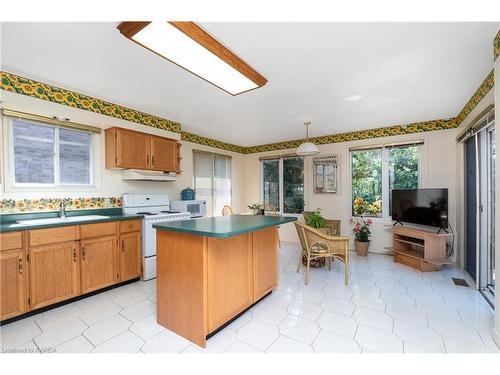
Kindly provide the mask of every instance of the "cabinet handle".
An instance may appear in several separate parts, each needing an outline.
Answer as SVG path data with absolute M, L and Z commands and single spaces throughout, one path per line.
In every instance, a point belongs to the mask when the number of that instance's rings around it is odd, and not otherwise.
M 155 159 L 154 155 L 151 157 L 152 161 L 152 162 L 153 167 L 155 163 Z
M 23 257 L 19 258 L 19 273 L 22 274 L 23 272 L 23 258 L 21 258 Z
M 148 154 L 147 157 L 147 166 L 149 166 L 150 162 L 149 161 L 150 159 L 148 158 L 150 158 Z
M 86 247 L 82 247 L 82 258 L 84 261 L 86 257 L 85 248 Z
M 124 252 L 124 240 L 122 240 L 121 243 L 121 248 L 123 254 Z
M 75 263 L 77 260 L 77 255 L 76 248 L 73 248 L 73 259 Z

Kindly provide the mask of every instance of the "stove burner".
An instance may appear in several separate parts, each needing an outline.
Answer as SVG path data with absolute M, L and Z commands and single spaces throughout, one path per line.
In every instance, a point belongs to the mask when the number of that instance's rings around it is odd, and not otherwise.
M 150 212 L 137 212 L 138 215 L 154 215 Z
M 164 211 L 159 211 L 162 213 L 173 214 L 180 213 L 180 211 L 176 211 L 166 210 Z

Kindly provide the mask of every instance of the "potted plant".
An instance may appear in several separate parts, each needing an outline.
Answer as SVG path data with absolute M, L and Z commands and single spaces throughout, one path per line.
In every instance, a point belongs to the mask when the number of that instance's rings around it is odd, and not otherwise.
M 307 225 L 317 229 L 320 228 L 324 227 L 325 223 L 325 219 L 322 217 L 319 207 L 318 209 L 308 215 L 306 222 Z
M 351 219 L 350 222 L 353 228 L 355 248 L 358 256 L 366 256 L 369 248 L 371 235 L 370 228 L 372 222 L 371 218 L 365 219 L 361 216 L 368 213 L 376 216 L 381 210 L 381 203 L 379 199 L 371 204 L 362 198 L 358 196 L 354 199 L 353 206 L 353 213 L 357 216 L 355 219 Z
M 252 211 L 254 215 L 264 215 L 264 205 L 260 203 L 255 203 L 251 205 L 246 206 Z
M 369 219 L 359 218 L 351 219 L 350 222 L 353 226 L 355 248 L 358 256 L 367 256 L 368 248 L 369 250 L 371 232 L 370 231 L 370 225 L 372 224 L 372 220 L 368 218 Z

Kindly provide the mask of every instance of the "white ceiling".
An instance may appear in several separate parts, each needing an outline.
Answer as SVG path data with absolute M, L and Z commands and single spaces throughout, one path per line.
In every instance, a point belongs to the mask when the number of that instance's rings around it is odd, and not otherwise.
M 323 135 L 455 116 L 493 67 L 492 44 L 500 23 L 224 23 L 200 23 L 203 27 L 267 78 L 268 84 L 262 88 L 234 97 L 213 86 L 126 39 L 116 29 L 117 23 L 2 23 L 1 69 L 180 122 L 186 131 L 246 146 L 304 137 L 303 121 L 312 121 L 311 136 Z

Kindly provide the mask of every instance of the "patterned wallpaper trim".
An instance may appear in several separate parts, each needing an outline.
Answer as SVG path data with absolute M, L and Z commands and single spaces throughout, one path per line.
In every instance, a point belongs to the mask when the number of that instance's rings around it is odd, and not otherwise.
M 484 97 L 494 86 L 494 72 L 493 69 L 483 81 L 479 87 L 471 97 L 457 116 L 456 118 L 457 122 L 457 128 L 461 124 L 477 105 Z
M 125 120 L 177 133 L 181 133 L 181 125 L 176 122 L 129 108 L 75 92 L 36 81 L 10 73 L 1 71 L 0 74 L 0 89 L 41 99 L 89 111 L 100 114 Z
M 494 39 L 494 59 L 495 61 L 500 54 L 500 30 L 499 30 L 496 35 Z
M 4 199 L 0 200 L 0 214 L 10 214 L 58 211 L 61 200 L 64 199 L 68 202 L 66 206 L 67 210 L 83 210 L 109 208 L 121 208 L 121 197 L 86 197 L 84 198 L 75 198 L 71 199 L 61 198 L 20 199 L 22 200 Z
M 0 89 L 86 110 L 138 123 L 143 125 L 150 126 L 180 133 L 182 140 L 237 153 L 247 154 L 295 148 L 304 140 L 300 139 L 246 147 L 221 141 L 188 132 L 182 131 L 180 124 L 172 121 L 107 102 L 81 94 L 42 83 L 10 73 L 0 71 Z M 491 71 L 457 116 L 449 119 L 442 119 L 370 129 L 352 132 L 334 134 L 316 137 L 310 139 L 317 144 L 327 144 L 407 134 L 449 129 L 458 127 L 462 122 L 494 85 L 494 73 Z

